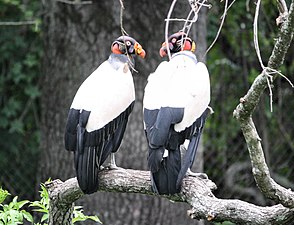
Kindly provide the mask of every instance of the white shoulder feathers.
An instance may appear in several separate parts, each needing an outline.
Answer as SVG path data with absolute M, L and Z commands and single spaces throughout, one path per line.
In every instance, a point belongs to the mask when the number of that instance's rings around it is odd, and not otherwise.
M 150 75 L 145 90 L 144 103 L 144 108 L 149 109 L 158 109 L 161 107 L 175 107 L 184 108 L 184 116 L 182 121 L 175 125 L 175 130 L 180 131 L 191 125 L 198 118 L 199 118 L 204 111 L 208 107 L 210 100 L 210 85 L 209 74 L 206 65 L 200 62 L 196 63 L 190 55 L 186 54 L 179 54 L 168 62 L 162 62 L 158 67 L 155 72 Z

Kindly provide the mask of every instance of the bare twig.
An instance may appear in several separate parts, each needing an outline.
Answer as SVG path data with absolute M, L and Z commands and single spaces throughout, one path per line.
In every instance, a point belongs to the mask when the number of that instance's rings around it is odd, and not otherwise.
M 16 26 L 31 25 L 35 25 L 38 23 L 35 21 L 9 21 L 5 22 L 0 22 L 0 26 Z
M 177 1 L 178 0 L 174 0 L 171 5 L 166 19 L 165 20 L 166 23 L 165 28 L 165 41 L 167 46 L 168 46 L 168 32 L 169 22 L 172 21 L 180 21 L 185 22 L 183 27 L 182 31 L 186 33 L 187 35 L 188 36 L 193 23 L 197 22 L 198 16 L 199 10 L 200 12 L 201 7 L 206 7 L 211 8 L 211 6 L 212 5 L 204 3 L 208 0 L 188 0 L 188 1 L 190 5 L 191 9 L 186 19 L 172 19 L 170 18 L 175 5 Z M 171 59 L 170 49 L 167 47 L 167 54 L 170 61 L 170 57 Z M 183 42 L 184 40 L 182 39 L 181 45 L 183 49 Z M 193 13 L 195 14 L 191 20 L 190 18 Z
M 120 11 L 120 22 L 121 34 L 122 34 L 125 47 L 127 46 L 125 42 L 125 35 L 129 36 L 129 35 L 126 31 L 123 26 L 123 13 L 125 8 L 124 7 L 123 0 L 119 0 L 121 6 Z M 128 52 L 127 50 L 126 52 L 128 59 L 128 64 L 134 72 L 138 73 L 138 71 L 134 68 L 134 64 L 133 63 L 130 59 L 131 57 Z
M 90 1 L 86 1 L 76 0 L 72 1 L 68 0 L 55 0 L 55 1 L 66 4 L 75 5 L 80 5 L 91 4 L 94 2 Z
M 260 6 L 261 0 L 257 0 L 256 4 L 256 8 L 255 12 L 253 28 L 254 38 L 254 44 L 258 59 L 260 64 L 262 68 L 262 74 L 266 75 L 267 85 L 269 89 L 270 103 L 270 111 L 273 112 L 273 94 L 271 86 L 272 81 L 273 81 L 272 73 L 276 73 L 278 74 L 287 80 L 287 82 L 292 86 L 290 87 L 294 87 L 291 81 L 284 75 L 278 71 L 269 67 L 265 67 L 263 63 L 259 46 L 258 35 L 258 19 Z M 281 8 L 283 8 L 283 12 L 288 11 L 286 6 L 285 6 Z M 284 1 L 282 0 L 281 0 L 282 2 Z
M 258 36 L 258 20 L 260 4 L 261 0 L 257 0 L 256 5 L 255 15 L 254 20 L 253 28 L 254 34 L 254 44 L 258 59 L 261 66 L 264 71 L 264 65 L 262 61 L 261 55 L 259 47 Z
M 235 2 L 237 0 L 233 0 L 228 7 L 227 10 L 229 10 Z M 221 19 L 223 17 L 222 15 Z
M 168 39 L 168 34 L 169 24 L 169 20 L 171 16 L 173 9 L 177 1 L 178 0 L 173 0 L 172 4 L 171 5 L 168 13 L 166 22 L 165 27 L 165 41 L 167 48 L 167 53 L 169 61 L 171 59 L 171 55 L 170 50 L 168 46 L 169 46 Z
M 124 28 L 123 25 L 123 12 L 125 8 L 124 7 L 123 0 L 119 0 L 120 2 L 121 7 L 120 12 L 120 24 L 121 32 L 123 36 L 125 35 L 129 35 L 128 34 Z
M 213 46 L 217 40 L 219 36 L 225 20 L 227 12 L 228 6 L 228 0 L 226 0 L 225 3 L 225 7 L 224 12 L 221 18 L 222 18 L 221 23 L 216 36 L 215 38 L 209 47 L 206 51 L 204 55 L 205 56 L 210 50 Z

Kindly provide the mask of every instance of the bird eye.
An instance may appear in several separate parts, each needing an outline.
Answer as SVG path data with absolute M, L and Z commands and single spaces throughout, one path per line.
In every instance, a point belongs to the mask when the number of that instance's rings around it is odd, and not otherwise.
M 126 41 L 126 45 L 129 46 L 131 46 L 131 42 L 130 41 Z

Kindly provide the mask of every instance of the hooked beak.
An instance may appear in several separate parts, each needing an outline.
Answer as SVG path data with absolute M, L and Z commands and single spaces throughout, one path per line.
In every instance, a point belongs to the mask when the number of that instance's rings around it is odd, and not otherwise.
M 141 45 L 140 45 L 137 41 L 134 45 L 135 54 L 141 57 L 141 58 L 145 58 L 146 54 L 145 50 L 143 49 Z
M 167 55 L 167 51 L 166 42 L 164 42 L 163 41 L 162 46 L 159 51 L 159 53 L 161 57 L 165 57 Z M 169 43 L 169 49 L 171 50 L 173 46 L 171 45 L 173 44 Z

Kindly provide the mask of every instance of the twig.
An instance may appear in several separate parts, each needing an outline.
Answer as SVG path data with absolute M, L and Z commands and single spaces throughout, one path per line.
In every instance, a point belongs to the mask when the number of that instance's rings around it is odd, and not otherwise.
M 263 69 L 264 69 L 264 65 L 262 61 L 259 45 L 258 38 L 258 20 L 260 4 L 261 0 L 257 0 L 256 5 L 255 15 L 254 20 L 253 28 L 254 34 L 254 44 L 258 59 L 260 64 L 262 68 Z
M 121 32 L 123 36 L 126 35 L 128 36 L 128 34 L 123 27 L 123 12 L 125 8 L 124 7 L 123 0 L 120 0 L 121 9 L 120 10 L 120 24 Z
M 125 42 L 125 35 L 128 36 L 130 35 L 126 32 L 126 31 L 123 26 L 123 12 L 125 8 L 124 7 L 123 0 L 119 0 L 120 2 L 121 7 L 120 10 L 120 22 L 121 34 L 122 34 L 125 47 L 127 46 Z M 134 67 L 134 65 L 130 59 L 131 56 L 129 55 L 127 49 L 126 52 L 128 59 L 128 64 L 134 72 L 138 73 L 138 72 Z
M 230 9 L 235 2 L 237 0 L 233 0 L 227 8 L 227 11 Z M 223 16 L 222 14 L 221 18 L 221 20 Z
M 280 17 L 276 18 L 276 24 L 279 25 L 284 22 L 288 14 L 288 10 L 285 0 L 277 0 L 277 4 L 279 12 L 279 16 Z
M 267 85 L 269 89 L 270 103 L 270 111 L 273 112 L 273 95 L 271 87 L 271 83 L 269 80 L 269 76 L 270 76 L 265 68 L 264 64 L 263 64 L 261 55 L 259 46 L 258 37 L 258 21 L 259 11 L 261 0 L 257 0 L 256 4 L 256 8 L 255 12 L 253 28 L 254 39 L 254 43 L 255 49 L 258 59 L 263 71 L 262 73 L 267 76 L 266 77 Z
M 196 22 L 196 20 L 192 19 L 192 20 L 180 18 L 172 18 L 168 19 L 165 19 L 165 21 L 170 21 L 185 22 Z
M 216 36 L 214 40 L 207 50 L 206 51 L 204 55 L 205 57 L 206 55 L 210 50 L 213 46 L 217 40 L 219 36 L 224 23 L 228 8 L 228 0 L 226 0 L 225 3 L 225 7 L 224 12 L 221 18 L 222 18 L 222 20 Z
M 80 5 L 91 4 L 94 2 L 90 1 L 84 1 L 76 0 L 72 1 L 68 0 L 54 0 L 61 3 L 63 3 L 73 5 Z
M 169 20 L 171 16 L 173 9 L 177 1 L 178 0 L 173 0 L 172 4 L 171 5 L 168 13 L 166 22 L 165 27 L 165 41 L 167 48 L 167 53 L 169 61 L 171 59 L 171 55 L 169 47 L 168 38 L 168 34 Z
M 183 32 L 187 27 L 186 35 L 187 33 L 187 37 L 188 36 L 192 26 L 192 24 L 198 20 L 198 14 L 201 9 L 203 6 L 206 7 L 211 8 L 211 6 L 210 4 L 206 4 L 204 3 L 208 0 L 202 0 L 202 2 L 197 1 L 193 0 L 189 0 L 189 3 L 191 7 L 191 10 L 187 18 L 188 19 L 189 19 L 193 11 L 194 13 L 193 22 L 192 22 L 188 25 L 187 26 L 188 20 L 184 25 Z M 182 48 L 184 47 L 183 44 L 183 38 L 182 41 Z
M 275 74 L 276 73 L 283 77 L 291 86 L 293 89 L 294 87 L 291 81 L 284 75 L 278 71 L 274 69 L 267 67 L 265 67 L 262 61 L 262 59 L 259 46 L 258 37 L 258 19 L 259 11 L 261 0 L 258 0 L 256 4 L 256 9 L 255 14 L 253 27 L 254 35 L 254 44 L 258 59 L 260 64 L 262 68 L 262 74 L 266 75 L 267 83 L 268 89 L 269 87 L 270 105 L 270 111 L 273 112 L 273 93 L 271 88 L 271 84 L 273 80 L 273 78 L 270 74 L 274 73 Z M 283 10 L 286 10 L 288 14 L 288 12 L 287 8 Z
M 31 25 L 35 25 L 38 23 L 35 21 L 9 21 L 5 22 L 0 22 L 0 26 L 16 26 Z

